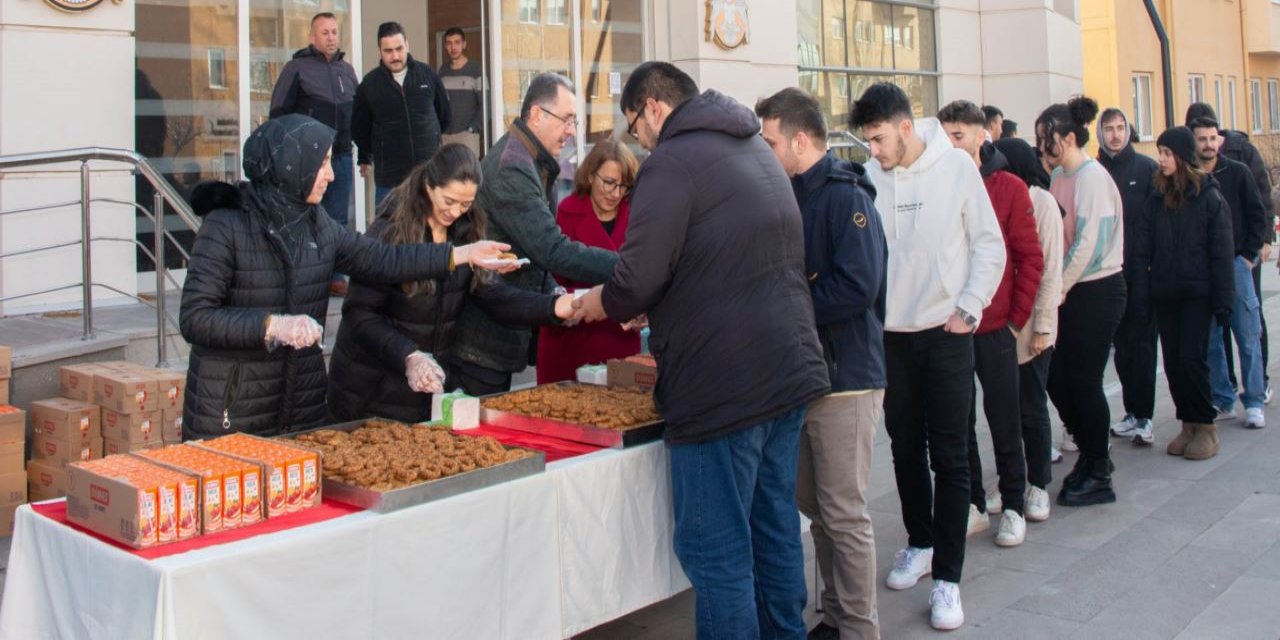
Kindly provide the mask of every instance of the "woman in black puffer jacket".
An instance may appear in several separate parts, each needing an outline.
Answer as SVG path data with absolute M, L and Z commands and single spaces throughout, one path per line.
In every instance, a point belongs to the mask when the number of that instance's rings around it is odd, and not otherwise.
M 183 291 L 179 321 L 182 334 L 191 346 L 183 423 L 184 439 L 209 437 L 239 431 L 268 436 L 322 425 L 325 417 L 326 373 L 319 342 L 328 301 L 328 284 L 335 269 L 370 280 L 388 282 L 446 276 L 457 265 L 498 255 L 507 246 L 489 242 L 457 247 L 446 244 L 390 247 L 340 227 L 318 205 L 333 177 L 329 162 L 334 131 L 309 117 L 292 115 L 268 121 L 251 135 L 244 148 L 244 171 L 250 182 L 241 186 L 239 207 L 214 210 L 206 216 L 195 241 Z
M 376 416 L 413 423 L 430 419 L 431 395 L 413 389 L 410 358 L 426 358 L 436 370 L 453 343 L 455 325 L 464 305 L 474 304 L 497 321 L 513 325 L 549 324 L 571 319 L 573 296 L 536 293 L 506 285 L 500 279 L 462 266 L 446 276 L 394 285 L 373 283 L 354 278 L 343 306 L 343 316 L 333 354 L 328 395 L 330 421 L 339 422 Z M 368 234 L 389 244 L 435 246 L 449 242 L 477 242 L 484 237 L 486 226 L 485 212 L 471 206 L 483 176 L 476 156 L 464 145 L 452 144 L 443 146 L 428 162 L 419 165 L 389 194 Z
M 1158 326 L 1166 374 L 1182 431 L 1168 446 L 1168 453 L 1203 460 L 1217 454 L 1218 446 L 1206 355 L 1212 317 L 1225 321 L 1232 311 L 1234 298 L 1233 275 L 1234 245 L 1230 214 L 1214 178 L 1198 169 L 1195 138 L 1186 126 L 1168 129 L 1158 138 L 1159 168 L 1154 180 L 1157 192 L 1150 196 L 1132 236 L 1138 244 L 1133 249 L 1133 291 L 1143 323 L 1154 313 Z

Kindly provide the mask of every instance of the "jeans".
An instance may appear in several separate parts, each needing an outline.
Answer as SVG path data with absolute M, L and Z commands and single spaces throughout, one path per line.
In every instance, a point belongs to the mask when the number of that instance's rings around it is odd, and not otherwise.
M 1068 425 L 1083 454 L 1095 460 L 1108 459 L 1109 433 L 1111 415 L 1102 383 L 1115 333 L 1126 307 L 1126 283 L 1120 273 L 1097 280 L 1079 283 L 1073 286 L 1059 310 L 1059 335 L 1054 356 L 1051 362 L 1047 390 L 1064 423 Z
M 1259 313 L 1261 332 L 1260 337 L 1264 387 L 1269 387 L 1269 344 L 1265 314 Z M 1227 328 L 1222 331 L 1227 365 L 1228 377 L 1233 389 L 1238 388 L 1233 354 L 1230 348 L 1231 330 Z M 1253 282 L 1255 295 L 1261 300 L 1261 273 L 1262 263 L 1260 259 L 1258 264 L 1253 267 Z
M 1148 322 L 1139 322 L 1130 314 L 1126 313 L 1117 329 L 1114 341 L 1114 366 L 1122 386 L 1123 402 L 1126 413 L 1138 419 L 1152 419 L 1154 410 L 1157 360 L 1156 355 L 1158 337 L 1154 314 L 1149 314 Z
M 1000 492 L 1004 509 L 1023 515 L 1027 476 L 1019 403 L 1019 376 L 1015 337 L 1007 328 L 1001 327 L 996 330 L 974 336 L 975 371 L 983 389 L 983 406 L 993 444 Z M 976 402 L 971 401 L 968 419 L 968 457 L 972 503 L 982 512 L 986 511 L 986 494 L 976 432 Z M 976 401 L 976 384 L 972 395 Z
M 795 498 L 798 449 L 805 408 L 801 406 L 783 415 L 706 442 L 669 446 L 669 454 L 675 529 L 674 550 L 695 591 L 697 637 L 701 639 L 778 638 L 805 639 L 807 631 L 802 615 L 807 599 L 799 517 Z
M 1241 400 L 1247 409 L 1262 407 L 1265 393 L 1261 347 L 1260 303 L 1253 285 L 1252 265 L 1245 258 L 1237 256 L 1233 262 L 1234 274 L 1235 298 L 1229 325 L 1238 347 L 1240 366 L 1243 378 Z M 1209 338 L 1208 351 L 1209 373 L 1214 405 L 1224 410 L 1233 410 L 1235 403 L 1235 393 L 1229 380 L 1224 341 L 1216 338 L 1219 331 L 1210 331 L 1214 336 Z M 1222 327 L 1215 320 L 1213 327 Z
M 390 194 L 394 187 L 375 186 L 375 208 L 381 205 L 384 199 Z
M 884 332 L 888 384 L 885 396 L 885 425 L 891 441 L 895 476 L 902 504 L 903 520 L 908 533 L 908 545 L 918 548 L 934 548 L 933 578 L 959 583 L 962 575 L 970 495 L 967 420 L 972 399 L 974 368 L 973 336 L 949 333 L 938 328 L 917 332 Z
M 877 639 L 881 637 L 877 608 L 876 555 L 872 522 L 867 506 L 875 432 L 883 413 L 884 390 L 871 390 L 859 394 L 833 395 L 820 398 L 809 405 L 800 439 L 797 479 L 797 503 L 801 512 L 810 519 L 816 560 L 824 585 L 820 598 L 826 623 L 840 630 L 841 637 L 853 639 Z
M 1033 359 L 1019 366 L 1019 386 L 1022 435 L 1027 466 L 1027 483 L 1045 490 L 1052 481 L 1051 458 L 1052 437 L 1046 385 L 1053 353 L 1052 347 Z
M 325 192 L 321 204 L 330 217 L 344 227 L 348 226 L 349 222 L 353 188 L 353 158 L 350 152 L 340 154 L 336 153 L 332 156 L 331 164 L 334 174 L 334 179 Z
M 1205 298 L 1159 303 L 1154 306 L 1160 331 L 1167 380 L 1175 406 L 1177 419 L 1183 422 L 1205 424 L 1212 423 L 1215 415 L 1210 393 L 1209 374 L 1206 352 L 1210 343 L 1222 343 L 1211 336 L 1220 332 L 1209 328 L 1217 326 L 1213 319 L 1209 300 Z

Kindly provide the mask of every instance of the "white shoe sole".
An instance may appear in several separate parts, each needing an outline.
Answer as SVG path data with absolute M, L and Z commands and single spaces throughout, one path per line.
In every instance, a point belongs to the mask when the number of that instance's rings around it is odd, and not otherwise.
M 1026 520 L 1029 522 L 1044 522 L 1048 520 L 1050 516 L 1048 512 L 1042 515 L 1040 514 L 1033 514 L 1029 512 L 1026 515 Z
M 916 586 L 921 578 L 931 575 L 931 568 L 909 583 L 901 582 L 896 583 L 886 578 L 886 587 L 892 590 L 896 590 L 898 591 L 910 589 Z
M 962 615 L 958 620 L 944 621 L 937 620 L 931 617 L 931 626 L 936 630 L 946 631 L 958 629 L 965 623 Z

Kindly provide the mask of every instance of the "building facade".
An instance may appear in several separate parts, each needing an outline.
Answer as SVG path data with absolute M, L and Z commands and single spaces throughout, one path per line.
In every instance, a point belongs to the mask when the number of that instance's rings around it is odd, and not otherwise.
M 669 60 L 687 71 L 705 88 L 715 88 L 749 105 L 784 86 L 799 85 L 818 95 L 834 129 L 843 129 L 849 102 L 873 81 L 892 80 L 908 90 L 920 115 L 932 115 L 941 104 L 958 97 L 1001 106 L 1009 118 L 1029 123 L 1041 107 L 1080 91 L 1082 74 L 1077 0 L 0 0 L 0 155 L 93 146 L 134 149 L 149 158 L 181 194 L 203 180 L 239 180 L 242 142 L 267 116 L 274 80 L 295 51 L 306 46 L 311 15 L 326 10 L 339 16 L 347 58 L 361 75 L 379 62 L 374 37 L 378 23 L 393 19 L 405 25 L 414 57 L 437 67 L 441 63 L 443 31 L 456 26 L 467 32 L 469 56 L 483 63 L 487 90 L 486 143 L 496 140 L 517 114 L 525 86 L 536 73 L 558 70 L 573 79 L 578 89 L 580 130 L 563 158 L 566 175 L 594 142 L 626 130 L 617 101 L 632 68 L 647 59 Z M 9 314 L 77 305 L 77 290 L 13 298 L 39 289 L 79 282 L 79 247 L 30 250 L 75 241 L 80 235 L 78 206 L 0 215 L 0 299 L 0 313 Z M 153 264 L 129 242 L 150 243 L 150 224 L 125 202 L 150 203 L 150 190 L 125 169 L 93 165 L 93 266 L 98 300 L 121 300 L 154 287 Z M 0 212 L 75 199 L 79 195 L 77 165 L 0 172 Z M 727 20 L 730 43 L 715 42 L 708 34 Z M 362 228 L 369 201 L 357 197 L 357 225 Z M 181 277 L 181 260 L 171 251 L 166 262 Z M 368 192 L 358 177 L 357 193 Z

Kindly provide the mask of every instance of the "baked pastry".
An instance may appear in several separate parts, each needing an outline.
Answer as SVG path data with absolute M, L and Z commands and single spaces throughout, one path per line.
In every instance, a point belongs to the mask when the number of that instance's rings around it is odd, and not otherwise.
M 481 404 L 487 408 L 526 416 L 619 430 L 661 420 L 654 405 L 651 392 L 637 388 L 621 387 L 604 387 L 596 385 L 557 385 L 541 386 L 484 399 Z

